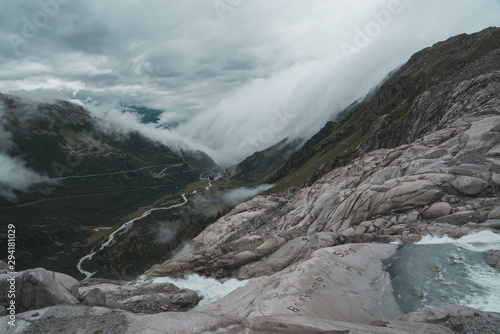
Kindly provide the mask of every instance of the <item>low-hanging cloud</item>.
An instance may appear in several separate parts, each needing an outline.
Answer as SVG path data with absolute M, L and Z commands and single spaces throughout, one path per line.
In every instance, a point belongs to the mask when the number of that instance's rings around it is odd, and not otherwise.
M 414 53 L 441 40 L 462 33 L 471 33 L 499 23 L 500 3 L 495 0 L 445 0 L 441 1 L 379 0 L 370 1 L 356 0 L 275 0 L 229 1 L 225 11 L 215 8 L 212 1 L 186 0 L 182 1 L 132 0 L 125 6 L 118 0 L 63 1 L 52 15 L 28 38 L 22 34 L 27 21 L 32 22 L 37 13 L 44 10 L 39 3 L 55 2 L 59 0 L 43 0 L 39 2 L 21 0 L 0 2 L 0 32 L 8 38 L 0 40 L 0 92 L 29 96 L 99 101 L 99 106 L 88 105 L 94 115 L 116 122 L 124 129 L 141 131 L 151 138 L 176 146 L 203 150 L 222 165 L 233 164 L 244 159 L 248 152 L 237 148 L 271 127 L 271 121 L 277 109 L 293 116 L 285 127 L 269 133 L 251 146 L 252 150 L 261 150 L 287 137 L 308 137 L 318 130 L 341 109 L 363 96 L 392 70 L 406 61 Z M 137 117 L 123 117 L 122 106 L 144 106 L 164 110 L 165 114 L 157 126 L 140 124 Z M 176 126 L 165 130 L 165 124 L 177 120 Z
M 229 206 L 235 206 L 239 204 L 249 200 L 254 197 L 271 188 L 272 188 L 272 185 L 266 184 L 262 184 L 262 185 L 252 188 L 241 187 L 236 189 L 229 190 L 223 194 L 222 198 L 223 202 Z
M 27 191 L 32 185 L 43 183 L 50 182 L 49 178 L 39 174 L 26 166 L 25 162 L 19 158 L 13 157 L 7 153 L 15 147 L 15 144 L 12 139 L 12 133 L 8 131 L 7 124 L 8 123 L 4 106 L 0 102 L 0 196 L 6 197 L 12 200 L 16 198 L 15 191 Z M 9 115 L 12 117 L 16 117 L 18 121 L 22 122 L 24 117 L 24 109 L 16 111 L 15 115 Z
M 176 237 L 177 232 L 170 226 L 168 222 L 159 222 L 156 228 L 155 233 L 155 238 L 156 242 L 162 245 L 169 243 Z
M 138 113 L 126 111 L 124 107 L 117 102 L 110 102 L 100 103 L 90 100 L 81 101 L 73 99 L 71 101 L 81 105 L 90 112 L 91 116 L 97 119 L 96 124 L 101 131 L 114 136 L 119 139 L 124 139 L 130 132 L 135 131 L 139 132 L 154 141 L 167 145 L 172 149 L 177 151 L 184 150 L 200 149 L 206 151 L 210 151 L 209 147 L 195 143 L 188 137 L 181 136 L 178 131 L 164 128 L 164 125 L 173 120 L 162 113 L 159 124 L 145 124 L 141 122 L 141 117 Z
M 49 178 L 41 175 L 26 167 L 23 161 L 9 156 L 0 152 L 0 196 L 4 196 L 11 199 L 16 198 L 14 190 L 22 191 L 26 191 L 33 185 L 49 181 Z

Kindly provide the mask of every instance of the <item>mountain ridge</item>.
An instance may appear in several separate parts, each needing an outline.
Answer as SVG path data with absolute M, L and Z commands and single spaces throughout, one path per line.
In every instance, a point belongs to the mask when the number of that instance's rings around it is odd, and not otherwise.
M 311 184 L 333 168 L 344 166 L 355 158 L 374 149 L 394 147 L 415 138 L 424 132 L 414 133 L 413 138 L 407 138 L 403 130 L 414 124 L 411 115 L 407 116 L 417 96 L 453 74 L 460 76 L 464 67 L 500 47 L 500 28 L 491 27 L 470 35 L 464 34 L 452 37 L 420 51 L 411 56 L 407 63 L 391 73 L 377 90 L 369 95 L 364 100 L 349 107 L 340 113 L 333 122 L 328 123 L 318 134 L 314 136 L 300 149 L 292 155 L 289 161 L 270 178 L 269 182 L 277 185 L 267 193 L 283 191 L 287 188 Z
M 150 140 L 136 131 L 125 132 L 109 127 L 101 120 L 93 118 L 83 107 L 65 101 L 45 102 L 41 103 L 8 95 L 0 94 L 2 113 L 1 130 L 8 140 L 3 142 L 1 150 L 6 158 L 18 163 L 20 167 L 38 175 L 41 180 L 24 189 L 11 189 L 11 197 L 0 196 L 0 207 L 3 222 L 15 224 L 22 236 L 18 254 L 22 269 L 37 265 L 77 275 L 75 266 L 80 253 L 86 252 L 110 232 L 105 230 L 96 233 L 93 228 L 114 226 L 131 214 L 141 215 L 140 209 L 154 202 L 158 205 L 179 201 L 182 188 L 198 180 L 201 172 L 215 168 L 215 163 L 204 153 L 175 152 L 163 144 Z
M 477 53 L 477 59 L 471 61 L 456 74 L 450 73 L 430 90 L 423 90 L 402 119 L 416 123 L 415 115 L 434 115 L 435 108 L 444 108 L 433 117 L 422 117 L 414 135 L 411 131 L 402 132 L 409 137 L 392 135 L 392 127 L 379 126 L 374 122 L 361 122 L 357 132 L 347 133 L 345 125 L 365 112 L 372 110 L 369 120 L 380 119 L 381 112 L 373 106 L 380 105 L 386 91 L 396 90 L 396 94 L 406 94 L 411 84 L 401 85 L 401 77 L 407 77 L 405 66 L 386 82 L 369 100 L 354 107 L 353 112 L 339 128 L 329 123 L 326 133 L 333 129 L 333 135 L 320 136 L 315 147 L 320 147 L 339 134 L 337 128 L 346 133 L 347 139 L 342 140 L 343 145 L 365 127 L 367 132 L 354 143 L 356 152 L 361 152 L 363 144 L 370 135 L 392 138 L 391 147 L 374 149 L 357 157 L 342 167 L 336 167 L 339 156 L 316 171 L 302 188 L 293 187 L 281 192 L 259 196 L 248 202 L 241 204 L 209 227 L 193 240 L 193 255 L 167 262 L 147 273 L 152 276 L 178 275 L 181 267 L 183 273 L 195 272 L 203 275 L 246 278 L 272 274 L 309 257 L 321 238 L 329 246 L 350 242 L 386 241 L 411 242 L 426 232 L 459 234 L 468 233 L 495 216 L 499 183 L 498 136 L 500 77 L 500 29 L 488 29 L 478 35 L 487 41 L 493 39 L 498 47 Z M 440 54 L 443 48 L 463 39 L 462 35 L 437 46 L 435 53 Z M 389 101 L 387 105 L 394 105 L 395 109 L 381 119 L 400 114 L 400 104 Z M 415 67 L 415 58 L 408 63 Z

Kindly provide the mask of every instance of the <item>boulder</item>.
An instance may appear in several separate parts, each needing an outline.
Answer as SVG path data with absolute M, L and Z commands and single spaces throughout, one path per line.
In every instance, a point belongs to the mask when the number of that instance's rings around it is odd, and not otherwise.
M 310 254 L 309 238 L 303 237 L 296 238 L 286 243 L 268 257 L 259 263 L 255 265 L 241 268 L 238 278 L 243 279 L 266 275 L 270 275 L 279 271 L 287 267 L 291 263 L 293 263 L 303 258 L 306 252 Z
M 442 217 L 448 215 L 452 212 L 452 208 L 450 204 L 445 202 L 439 202 L 432 205 L 422 213 L 422 217 L 425 219 L 434 219 Z
M 199 298 L 196 292 L 192 290 L 188 289 L 182 289 L 177 293 L 172 296 L 172 304 L 173 304 L 183 309 L 190 308 L 192 308 L 198 304 Z
M 94 288 L 84 292 L 79 299 L 82 304 L 92 306 L 106 306 L 106 298 L 104 293 L 98 288 Z
M 80 287 L 81 299 L 83 304 L 94 306 L 105 306 L 130 311 L 136 313 L 145 313 L 150 314 L 159 313 L 167 311 L 185 311 L 191 309 L 198 304 L 199 298 L 195 291 L 187 289 L 182 290 L 173 284 L 169 283 L 142 284 L 136 285 L 129 284 L 123 285 L 118 282 L 107 281 L 104 283 Z
M 490 219 L 480 224 L 478 225 L 483 228 L 496 229 L 500 230 L 500 219 Z
M 406 222 L 411 223 L 415 223 L 418 219 L 419 215 L 420 215 L 418 211 L 413 211 L 409 212 L 407 217 Z
M 339 238 L 341 238 L 341 234 L 334 232 L 321 232 L 317 233 L 314 233 L 314 234 L 310 236 L 310 242 L 311 248 L 316 249 L 331 247 L 336 245 L 340 242 Z
M 454 188 L 460 192 L 466 195 L 477 195 L 487 189 L 491 185 L 485 181 L 478 178 L 466 176 L 459 176 L 451 183 Z
M 497 207 L 490 212 L 488 216 L 488 219 L 500 219 L 500 206 L 498 207 Z
M 16 301 L 17 299 L 16 310 L 18 313 L 32 310 L 40 309 L 48 306 L 60 304 L 77 304 L 79 302 L 75 296 L 75 285 L 79 282 L 66 275 L 50 272 L 42 268 L 38 268 L 21 272 L 15 274 L 16 286 Z M 0 291 L 7 291 L 9 282 L 6 280 L 11 276 L 7 274 L 0 274 Z M 7 293 L 2 293 L 2 298 L 1 305 L 7 305 Z
M 500 270 L 500 250 L 490 250 L 486 252 L 486 260 L 489 265 L 498 270 Z
M 373 224 L 375 227 L 380 228 L 381 228 L 387 224 L 387 221 L 385 219 L 379 218 L 377 220 L 376 218 Z M 417 214 L 418 216 L 418 213 Z
M 399 166 L 391 166 L 393 167 L 388 167 L 374 173 L 367 182 L 372 185 L 381 185 L 385 182 L 392 179 L 397 178 L 401 176 L 401 170 Z
M 1 260 L 0 261 L 0 270 L 3 271 L 7 271 L 9 270 L 9 266 L 8 265 L 5 261 Z
M 50 272 L 55 280 L 61 285 L 69 291 L 70 291 L 73 296 L 78 299 L 80 297 L 79 292 L 79 286 L 80 282 L 74 278 L 68 275 L 62 273 L 56 272 L 52 272 L 53 271 Z
M 462 211 L 452 214 L 437 218 L 435 218 L 435 222 L 440 223 L 450 224 L 460 226 L 472 222 L 478 222 L 482 221 L 485 217 L 481 212 L 472 210 L 470 211 Z
M 496 173 L 493 173 L 491 179 L 492 183 L 497 187 L 500 187 L 500 174 Z
M 239 267 L 243 265 L 253 261 L 259 257 L 254 253 L 251 251 L 246 250 L 235 255 L 234 255 L 233 259 L 234 261 L 234 265 L 237 267 Z
M 283 238 L 278 236 L 272 236 L 272 237 L 264 239 L 264 242 L 259 246 L 255 249 L 259 254 L 266 255 L 271 253 L 277 249 L 287 241 Z
M 447 321 L 451 317 L 468 317 L 479 316 L 492 317 L 497 319 L 497 321 L 500 320 L 500 314 L 492 312 L 483 312 L 473 308 L 465 306 L 459 305 L 446 305 L 439 307 L 434 307 L 419 311 L 409 313 L 396 318 L 396 320 L 410 322 L 422 322 L 443 323 Z

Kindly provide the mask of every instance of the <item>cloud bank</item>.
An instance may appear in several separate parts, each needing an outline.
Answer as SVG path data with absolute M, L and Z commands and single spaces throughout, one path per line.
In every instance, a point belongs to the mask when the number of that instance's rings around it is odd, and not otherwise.
M 0 3 L 0 72 L 0 92 L 36 98 L 51 98 L 99 101 L 100 108 L 89 106 L 98 115 L 116 121 L 123 127 L 137 129 L 154 138 L 166 143 L 175 142 L 205 151 L 219 163 L 225 165 L 239 162 L 252 150 L 261 150 L 288 136 L 311 136 L 340 110 L 355 100 L 361 98 L 390 71 L 403 63 L 415 52 L 453 35 L 476 32 L 490 26 L 499 25 L 500 3 L 495 0 L 445 0 L 441 1 L 381 0 L 368 1 L 356 0 L 251 0 L 184 1 L 136 0 L 121 1 L 75 0 L 7 0 Z M 165 111 L 160 125 L 164 126 L 176 119 L 177 126 L 169 130 L 137 124 L 136 119 L 120 116 L 122 105 L 147 106 Z M 277 112 L 288 114 L 286 123 L 273 121 Z
M 156 242 L 162 245 L 166 244 L 172 241 L 175 237 L 177 233 L 177 231 L 176 230 L 172 228 L 171 223 L 167 222 L 158 222 L 157 225 L 155 232 L 155 238 Z
M 16 198 L 14 190 L 25 191 L 31 186 L 38 183 L 45 182 L 50 180 L 46 177 L 38 174 L 25 166 L 24 162 L 18 159 L 9 156 L 3 153 L 0 153 L 0 196 L 4 196 L 11 199 L 15 199 Z
M 14 144 L 12 140 L 12 135 L 6 128 L 7 121 L 4 108 L 2 104 L 0 104 L 0 195 L 8 198 L 12 200 L 16 198 L 14 191 L 27 191 L 32 185 L 49 181 L 48 177 L 39 174 L 27 167 L 21 159 L 10 156 L 8 152 L 14 148 Z M 19 114 L 14 116 L 18 118 L 17 119 L 22 121 L 22 110 Z
M 263 192 L 273 187 L 273 185 L 266 184 L 262 184 L 262 185 L 252 188 L 241 187 L 236 189 L 229 190 L 224 193 L 222 197 L 223 202 L 229 206 L 235 206 L 239 204 L 249 200 Z

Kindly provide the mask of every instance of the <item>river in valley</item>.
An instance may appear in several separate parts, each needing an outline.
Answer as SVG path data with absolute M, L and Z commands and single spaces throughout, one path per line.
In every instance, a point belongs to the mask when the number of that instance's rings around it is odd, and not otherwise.
M 97 253 L 105 248 L 110 246 L 114 244 L 114 240 L 115 236 L 123 234 L 128 232 L 135 222 L 140 220 L 146 217 L 155 211 L 168 210 L 180 207 L 188 203 L 188 199 L 186 194 L 181 194 L 183 202 L 166 207 L 153 208 L 145 212 L 139 217 L 133 219 L 127 222 L 120 226 L 117 230 L 110 234 L 107 241 L 101 245 L 99 249 L 88 254 L 81 258 L 78 263 L 77 266 L 78 271 L 84 275 L 86 280 L 91 277 L 96 273 L 92 273 L 82 268 L 82 264 L 86 261 L 90 260 Z M 193 194 L 197 193 L 201 191 L 208 191 L 212 187 L 212 183 L 210 178 L 203 176 L 210 172 L 205 172 L 200 175 L 200 180 L 208 181 L 207 187 L 200 190 L 196 190 L 192 192 Z M 162 174 L 166 169 L 159 173 Z

